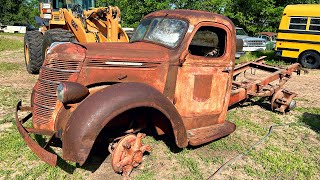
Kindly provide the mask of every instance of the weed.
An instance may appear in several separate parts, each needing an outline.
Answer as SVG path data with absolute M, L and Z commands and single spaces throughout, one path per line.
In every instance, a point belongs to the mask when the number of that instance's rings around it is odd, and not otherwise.
M 138 175 L 133 178 L 136 180 L 142 180 L 149 179 L 147 180 L 155 179 L 154 175 L 155 177 L 155 174 L 154 173 L 149 171 L 150 170 L 144 170 L 142 171 L 138 174 Z
M 19 97 L 24 96 L 22 95 L 27 95 L 29 91 L 28 91 L 24 89 L 20 89 L 9 87 L 0 87 L 0 107 L 4 109 L 14 108 L 19 99 Z
M 301 178 L 305 178 L 309 179 L 316 174 L 319 168 L 320 168 L 316 160 L 310 157 L 305 157 L 305 155 L 295 152 L 290 152 L 282 150 L 278 147 L 272 146 L 267 146 L 266 148 L 256 152 L 252 151 L 250 154 L 256 162 L 262 165 L 266 172 L 258 175 L 265 177 L 263 178 L 274 177 L 278 177 L 278 179 L 296 178 L 300 179 Z M 245 170 L 249 174 L 255 176 L 256 173 L 251 169 L 247 167 Z
M 319 133 L 320 133 L 320 108 L 311 108 L 297 107 L 296 110 L 302 113 L 303 113 L 302 116 L 299 117 L 300 122 L 304 123 L 305 124 L 315 131 Z
M 236 61 L 237 64 L 242 63 L 253 61 L 257 59 L 262 56 L 268 56 L 265 59 L 266 64 L 274 66 L 285 66 L 289 64 L 291 64 L 290 63 L 277 59 L 274 55 L 274 51 L 268 50 L 264 51 L 248 52 L 247 52 Z
M 1 32 L 0 35 L 1 36 L 13 36 L 22 37 L 26 34 L 20 33 L 5 33 Z
M 0 36 L 0 53 L 1 51 L 10 50 L 14 50 L 21 49 L 23 46 L 23 42 L 19 41 L 20 40 L 16 40 L 10 39 L 3 37 Z
M 7 114 L 2 118 L 0 120 L 0 124 L 11 122 L 15 121 L 14 120 L 13 114 L 9 113 Z
M 0 62 L 0 73 L 7 73 L 16 71 L 20 69 L 21 69 L 21 65 L 17 63 L 5 62 Z
M 182 178 L 183 179 L 203 179 L 202 174 L 199 169 L 198 164 L 196 160 L 190 157 L 189 156 L 190 150 L 186 149 L 184 149 L 178 154 L 177 154 L 175 158 L 176 158 L 181 166 L 181 167 L 185 168 L 185 167 L 189 170 L 190 174 L 187 175 Z

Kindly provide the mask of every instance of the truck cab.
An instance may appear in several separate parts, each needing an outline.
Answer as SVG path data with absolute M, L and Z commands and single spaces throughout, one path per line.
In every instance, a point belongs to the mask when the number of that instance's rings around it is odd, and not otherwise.
M 30 148 L 43 160 L 52 165 L 56 165 L 57 155 L 50 152 L 39 146 L 28 134 L 33 133 L 47 135 L 62 142 L 63 159 L 84 164 L 94 144 L 100 139 L 109 140 L 109 150 L 112 155 L 112 166 L 115 172 L 129 175 L 132 169 L 141 163 L 143 152 L 152 150 L 150 146 L 141 143 L 145 130 L 152 130 L 159 135 L 168 134 L 179 148 L 183 148 L 187 146 L 197 146 L 228 135 L 234 131 L 236 127 L 233 123 L 225 120 L 229 102 L 232 83 L 233 71 L 235 64 L 236 38 L 235 27 L 229 19 L 221 15 L 202 11 L 188 10 L 164 10 L 151 13 L 143 18 L 130 42 L 114 43 L 73 43 L 69 42 L 54 44 L 48 49 L 46 58 L 41 68 L 39 78 L 33 89 L 31 106 L 26 108 L 20 102 L 17 106 L 17 111 L 29 109 L 32 113 L 32 128 L 25 128 L 22 123 L 31 117 L 20 120 L 16 115 L 16 120 L 19 131 Z

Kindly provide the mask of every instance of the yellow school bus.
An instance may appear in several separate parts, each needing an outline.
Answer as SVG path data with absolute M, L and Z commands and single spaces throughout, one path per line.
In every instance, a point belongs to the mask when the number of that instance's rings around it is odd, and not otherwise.
M 320 65 L 320 4 L 301 4 L 297 5 L 288 5 L 284 10 L 278 31 L 275 51 L 275 55 L 280 57 L 289 58 L 295 58 L 299 62 L 306 68 L 318 68 Z

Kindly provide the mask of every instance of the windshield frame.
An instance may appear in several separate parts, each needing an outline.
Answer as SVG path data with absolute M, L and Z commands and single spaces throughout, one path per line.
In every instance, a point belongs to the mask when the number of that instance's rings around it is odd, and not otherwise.
M 142 39 L 131 41 L 131 39 L 129 43 L 141 42 L 145 42 L 154 44 L 158 45 L 171 49 L 175 49 L 179 47 L 184 39 L 185 39 L 186 33 L 188 31 L 189 25 L 190 24 L 188 20 L 187 19 L 175 17 L 165 15 L 163 16 L 150 16 L 140 21 L 139 25 L 140 25 L 142 21 L 146 21 L 151 19 L 151 23 L 152 21 L 152 19 L 159 18 L 161 19 L 161 21 L 166 18 L 168 19 L 172 19 L 184 21 L 186 23 L 186 27 L 183 32 L 182 31 L 181 37 L 177 42 L 175 46 L 173 46 L 173 47 L 156 41 L 152 41 L 147 39 L 145 39 L 145 37 L 150 28 L 150 24 L 147 30 Z M 132 37 L 136 35 L 134 34 L 137 32 L 136 30 Z

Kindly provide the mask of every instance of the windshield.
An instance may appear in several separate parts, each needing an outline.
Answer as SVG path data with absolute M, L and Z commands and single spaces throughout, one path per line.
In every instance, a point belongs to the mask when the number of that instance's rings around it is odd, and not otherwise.
M 65 8 L 72 9 L 74 5 L 78 4 L 83 8 L 81 9 L 86 9 L 86 10 L 90 9 L 95 8 L 96 3 L 95 0 L 53 0 L 52 3 L 53 9 Z
M 242 29 L 236 29 L 236 35 L 247 35 L 247 33 Z
M 146 19 L 142 21 L 141 22 L 137 28 L 135 33 L 131 39 L 131 42 L 138 41 L 142 41 L 144 40 L 162 44 L 166 46 L 173 47 L 171 48 L 176 47 L 182 38 L 185 32 L 187 27 L 187 23 L 185 21 L 177 19 L 172 19 L 163 17 L 161 18 L 154 18 Z

